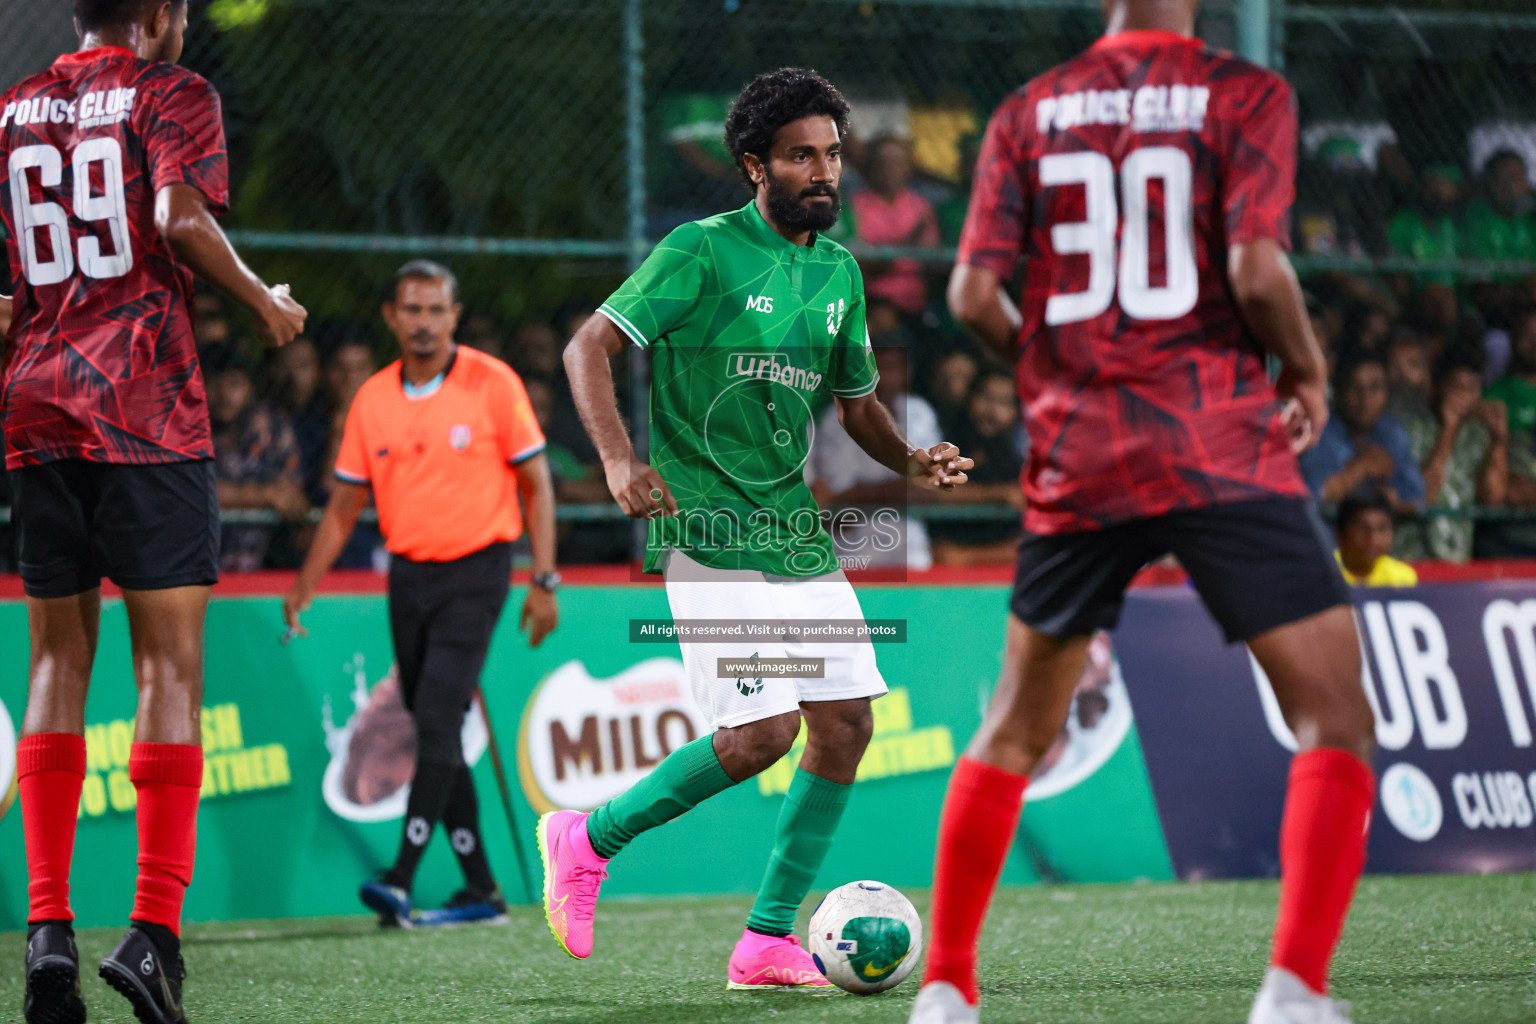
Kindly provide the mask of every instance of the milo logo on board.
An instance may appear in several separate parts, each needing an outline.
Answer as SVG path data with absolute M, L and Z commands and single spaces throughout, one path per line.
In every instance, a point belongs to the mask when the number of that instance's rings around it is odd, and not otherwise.
M 608 679 L 594 678 L 580 661 L 568 661 L 543 680 L 529 699 L 519 730 L 519 775 L 528 803 L 541 813 L 562 808 L 590 810 L 633 786 L 674 750 L 708 731 L 708 721 L 693 701 L 682 662 L 675 658 L 655 657 L 639 663 Z

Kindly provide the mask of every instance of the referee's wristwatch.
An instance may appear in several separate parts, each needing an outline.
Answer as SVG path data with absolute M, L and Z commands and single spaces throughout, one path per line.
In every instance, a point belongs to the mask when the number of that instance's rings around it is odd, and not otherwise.
M 531 577 L 532 584 L 549 593 L 553 593 L 560 587 L 562 580 L 561 574 L 556 571 L 534 573 Z

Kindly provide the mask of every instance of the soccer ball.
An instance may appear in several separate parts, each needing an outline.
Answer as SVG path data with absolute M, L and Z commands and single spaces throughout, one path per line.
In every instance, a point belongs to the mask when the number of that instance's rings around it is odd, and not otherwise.
M 857 994 L 871 994 L 895 987 L 911 972 L 921 955 L 923 938 L 922 923 L 912 904 L 898 891 L 877 881 L 850 882 L 828 893 L 812 915 L 809 930 L 809 947 L 816 965 L 829 980 L 842 989 Z

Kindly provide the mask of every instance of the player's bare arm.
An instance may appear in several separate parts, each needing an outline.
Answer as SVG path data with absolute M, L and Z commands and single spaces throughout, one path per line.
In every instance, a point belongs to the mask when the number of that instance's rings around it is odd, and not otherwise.
M 629 342 L 607 316 L 590 316 L 566 347 L 563 359 L 577 410 L 602 462 L 610 492 L 625 514 L 633 519 L 676 514 L 677 503 L 657 472 L 637 457 L 618 409 L 610 362 Z
M 536 575 L 555 572 L 556 535 L 554 487 L 546 456 L 541 452 L 517 464 L 517 485 L 532 550 L 532 573 Z M 554 593 L 534 583 L 529 587 L 520 616 L 520 626 L 527 634 L 530 647 L 537 647 L 558 625 L 558 611 Z
M 369 498 L 370 487 L 338 479 L 334 481 L 330 499 L 303 566 L 293 584 L 284 596 L 282 607 L 285 624 L 294 635 L 307 636 L 299 616 L 310 607 L 319 581 L 334 564 L 344 548 Z
M 966 471 L 974 466 L 972 459 L 962 456 L 956 446 L 943 441 L 929 449 L 914 447 L 901 433 L 887 407 L 872 393 L 854 398 L 836 397 L 839 421 L 847 433 L 872 458 L 921 487 L 951 490 L 967 481 Z
M 993 271 L 958 262 L 952 272 L 947 291 L 947 302 L 952 315 L 969 333 L 998 353 L 1010 354 L 1021 332 L 1023 320 L 1017 305 Z
M 1283 368 L 1276 385 L 1277 394 L 1291 404 L 1287 412 L 1294 450 L 1300 453 L 1317 442 L 1328 420 L 1326 360 L 1306 314 L 1304 297 L 1293 267 L 1279 243 L 1271 239 L 1258 239 L 1233 246 L 1229 252 L 1227 269 L 1233 297 L 1247 326 L 1266 348 L 1280 360 Z
M 199 276 L 249 308 L 255 315 L 259 332 L 270 344 L 284 346 L 303 330 L 308 312 L 290 297 L 287 284 L 269 287 L 242 260 L 208 208 L 207 198 L 195 187 L 177 183 L 161 188 L 156 195 L 155 214 L 156 228 L 179 260 Z
M 13 305 L 11 296 L 0 295 L 0 340 L 9 330 L 13 313 Z

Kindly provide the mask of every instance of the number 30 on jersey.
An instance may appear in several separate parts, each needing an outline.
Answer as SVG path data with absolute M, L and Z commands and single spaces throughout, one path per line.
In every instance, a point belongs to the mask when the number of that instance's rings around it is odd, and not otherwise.
M 1038 161 L 1041 186 L 1082 185 L 1085 190 L 1085 221 L 1054 224 L 1051 234 L 1052 246 L 1059 255 L 1084 254 L 1089 258 L 1089 285 L 1084 291 L 1050 296 L 1045 307 L 1045 323 L 1055 326 L 1089 320 L 1105 312 L 1118 293 L 1119 306 L 1129 316 L 1144 320 L 1176 319 L 1192 311 L 1199 295 L 1191 216 L 1192 166 L 1186 151 L 1167 146 L 1138 149 L 1126 156 L 1120 172 L 1121 191 L 1126 200 L 1123 221 L 1117 208 L 1113 166 L 1108 156 L 1092 151 L 1046 155 Z M 1163 182 L 1167 283 L 1154 287 L 1150 282 L 1149 183 L 1155 178 Z M 1117 226 L 1121 229 L 1117 260 L 1116 242 Z
M 73 275 L 77 263 L 69 234 L 69 214 L 59 203 L 32 203 L 29 171 L 36 168 L 44 189 L 56 189 L 62 182 L 63 160 L 60 151 L 51 145 L 31 145 L 16 149 L 10 156 L 8 170 L 13 211 L 25 278 L 33 288 L 61 283 Z M 103 255 L 100 239 L 90 234 L 80 238 L 78 244 L 78 267 L 85 276 L 100 279 L 121 277 L 130 270 L 133 260 L 124 192 L 121 145 L 114 137 L 98 137 L 83 141 L 75 148 L 72 156 L 74 215 L 79 221 L 107 223 L 111 235 L 112 255 Z M 92 165 L 100 165 L 101 194 L 92 194 Z M 51 256 L 45 260 L 40 257 L 39 232 L 46 232 Z

